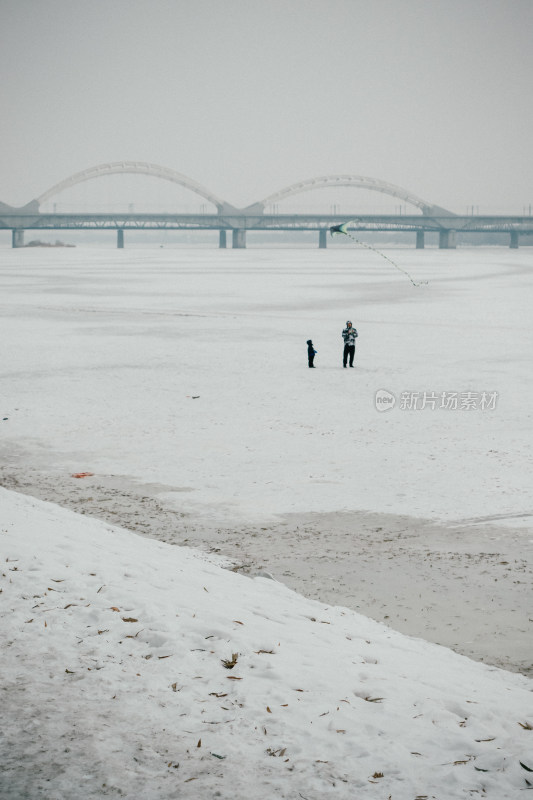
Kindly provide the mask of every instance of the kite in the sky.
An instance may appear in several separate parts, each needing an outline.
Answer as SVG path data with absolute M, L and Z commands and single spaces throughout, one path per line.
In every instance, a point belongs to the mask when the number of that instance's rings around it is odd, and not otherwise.
M 427 283 L 427 281 L 419 282 L 414 281 L 410 274 L 385 254 L 368 244 L 358 239 L 348 232 L 347 228 L 350 223 L 349 221 L 338 225 L 330 226 L 329 231 L 331 236 L 338 234 L 342 234 L 347 236 L 358 244 L 366 248 L 375 252 L 390 263 L 397 269 L 406 275 L 414 286 L 419 286 Z

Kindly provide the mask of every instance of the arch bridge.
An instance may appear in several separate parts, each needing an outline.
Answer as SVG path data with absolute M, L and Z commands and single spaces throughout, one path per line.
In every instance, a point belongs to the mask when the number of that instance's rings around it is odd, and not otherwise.
M 234 248 L 246 247 L 246 231 L 318 231 L 320 247 L 326 247 L 329 227 L 339 222 L 339 215 L 325 214 L 277 213 L 277 204 L 290 197 L 317 189 L 343 187 L 370 190 L 398 198 L 416 209 L 412 214 L 375 214 L 351 215 L 350 229 L 361 231 L 411 231 L 416 234 L 416 247 L 424 247 L 425 231 L 438 232 L 440 248 L 455 247 L 455 235 L 457 231 L 480 232 L 509 232 L 511 237 L 511 247 L 517 247 L 520 232 L 533 233 L 533 217 L 500 217 L 460 216 L 439 206 L 432 204 L 399 186 L 366 176 L 347 174 L 315 177 L 292 184 L 244 208 L 237 208 L 196 181 L 176 171 L 156 164 L 134 161 L 121 161 L 98 165 L 74 174 L 53 186 L 22 208 L 14 208 L 0 202 L 0 228 L 11 229 L 13 247 L 24 246 L 24 230 L 93 229 L 117 230 L 117 247 L 124 247 L 124 230 L 144 230 L 219 230 L 219 247 L 226 247 L 226 233 L 232 232 Z M 104 176 L 119 174 L 136 174 L 149 176 L 176 184 L 195 193 L 217 209 L 212 213 L 185 214 L 169 213 L 50 213 L 39 210 L 49 199 L 78 184 Z
M 249 211 L 253 213 L 262 213 L 266 207 L 275 205 L 279 202 L 296 195 L 318 189 L 344 187 L 371 190 L 397 198 L 417 207 L 426 215 L 434 214 L 451 215 L 451 212 L 425 201 L 414 194 L 396 185 L 370 177 L 348 174 L 325 176 L 312 178 L 293 184 L 279 191 L 248 207 Z
M 124 174 L 136 174 L 150 176 L 176 184 L 192 191 L 217 207 L 220 212 L 231 207 L 225 201 L 197 182 L 178 172 L 169 168 L 145 162 L 123 161 L 99 165 L 77 173 L 54 185 L 38 197 L 35 201 L 39 207 L 51 198 L 59 194 L 63 191 L 76 185 L 102 176 Z

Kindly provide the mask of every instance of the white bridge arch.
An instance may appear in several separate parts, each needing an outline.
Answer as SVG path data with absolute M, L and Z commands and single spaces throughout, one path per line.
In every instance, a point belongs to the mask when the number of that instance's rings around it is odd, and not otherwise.
M 272 194 L 249 207 L 250 210 L 260 211 L 267 207 L 294 195 L 316 189 L 336 187 L 349 187 L 365 189 L 375 191 L 396 197 L 417 207 L 425 214 L 430 214 L 436 211 L 445 211 L 400 187 L 390 183 L 369 177 L 349 174 L 322 176 L 301 181 Z
M 126 174 L 142 174 L 166 180 L 191 190 L 216 206 L 219 211 L 229 206 L 225 201 L 195 181 L 176 171 L 162 166 L 143 162 L 127 161 L 122 161 L 99 165 L 74 174 L 68 178 L 54 185 L 36 199 L 40 206 L 52 197 L 69 188 L 80 183 L 107 175 Z
M 154 177 L 174 183 L 192 191 L 214 205 L 221 214 L 263 215 L 265 208 L 297 194 L 322 188 L 341 187 L 359 188 L 379 192 L 398 198 L 419 208 L 424 215 L 455 216 L 452 212 L 430 203 L 403 188 L 381 180 L 365 176 L 346 174 L 315 177 L 295 183 L 276 192 L 244 209 L 238 209 L 194 180 L 172 169 L 151 163 L 132 161 L 121 161 L 98 165 L 77 173 L 56 184 L 43 193 L 27 207 L 36 204 L 37 208 L 54 196 L 67 189 L 80 183 L 107 175 L 126 174 L 139 174 Z

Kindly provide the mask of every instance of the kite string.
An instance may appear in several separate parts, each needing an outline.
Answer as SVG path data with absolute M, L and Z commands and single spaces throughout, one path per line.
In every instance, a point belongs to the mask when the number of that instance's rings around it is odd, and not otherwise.
M 413 286 L 418 286 L 422 285 L 422 283 L 427 284 L 427 281 L 420 283 L 414 281 L 410 274 L 390 258 L 380 251 L 368 244 L 358 239 L 351 234 L 347 232 L 341 231 L 343 232 L 356 243 L 374 252 L 375 252 L 390 263 L 397 269 L 403 273 L 408 277 L 411 282 Z

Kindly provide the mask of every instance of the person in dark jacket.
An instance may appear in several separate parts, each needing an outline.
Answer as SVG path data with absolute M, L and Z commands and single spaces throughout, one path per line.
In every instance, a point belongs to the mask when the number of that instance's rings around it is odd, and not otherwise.
M 307 340 L 308 350 L 308 364 L 309 368 L 314 368 L 314 357 L 317 351 L 315 350 L 314 349 L 313 345 L 312 340 Z
M 357 330 L 352 325 L 352 321 L 346 321 L 346 328 L 343 330 L 342 335 L 344 342 L 343 363 L 343 367 L 347 368 L 348 357 L 349 359 L 349 367 L 353 368 L 353 364 L 355 352 L 355 340 L 358 336 Z

